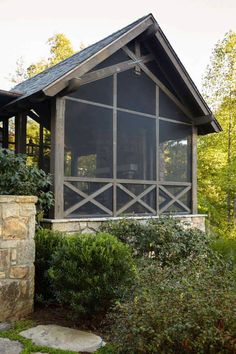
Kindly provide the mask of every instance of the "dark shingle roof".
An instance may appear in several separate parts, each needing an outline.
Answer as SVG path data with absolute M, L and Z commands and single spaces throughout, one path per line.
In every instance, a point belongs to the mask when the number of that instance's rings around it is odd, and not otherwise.
M 22 93 L 23 95 L 21 98 L 29 96 L 35 93 L 40 91 L 67 73 L 75 68 L 84 61 L 114 41 L 141 22 L 151 15 L 147 15 L 137 20 L 131 24 L 101 40 L 66 59 L 50 68 L 31 78 L 15 86 L 11 91 L 16 91 Z

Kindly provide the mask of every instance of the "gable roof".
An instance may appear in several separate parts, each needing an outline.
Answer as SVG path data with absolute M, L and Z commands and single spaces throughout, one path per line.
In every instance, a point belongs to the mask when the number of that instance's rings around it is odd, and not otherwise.
M 44 89 L 59 79 L 63 77 L 74 69 L 78 67 L 78 65 L 82 63 L 92 56 L 112 43 L 130 30 L 149 19 L 151 16 L 150 14 L 139 19 L 118 31 L 99 41 L 82 50 L 68 58 L 53 66 L 47 69 L 35 76 L 15 86 L 12 90 L 22 93 L 22 98 L 29 96 L 39 91 Z
M 186 70 L 165 36 L 152 14 L 148 14 L 120 30 L 86 48 L 35 76 L 15 86 L 12 90 L 22 95 L 9 103 L 8 106 L 2 108 L 4 112 L 6 108 L 13 108 L 15 104 L 22 100 L 28 100 L 32 97 L 39 97 L 54 96 L 68 86 L 71 79 L 75 77 L 80 77 L 121 48 L 141 34 L 146 31 L 150 32 L 158 45 L 165 54 L 165 60 L 169 61 L 179 79 L 182 83 L 201 113 L 199 119 L 196 119 L 196 125 L 198 125 L 198 131 L 201 135 L 213 132 L 218 132 L 222 130 L 219 124 L 213 115 L 210 109 L 194 84 Z

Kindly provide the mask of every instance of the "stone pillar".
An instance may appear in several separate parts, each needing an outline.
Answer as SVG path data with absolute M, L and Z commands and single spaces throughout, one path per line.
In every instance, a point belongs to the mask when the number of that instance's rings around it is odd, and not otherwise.
M 35 217 L 36 211 L 35 204 L 37 201 L 37 197 L 29 196 L 10 196 L 0 195 L 0 321 L 13 320 L 21 318 L 33 311 L 34 291 L 34 271 L 35 249 L 34 235 L 35 233 Z

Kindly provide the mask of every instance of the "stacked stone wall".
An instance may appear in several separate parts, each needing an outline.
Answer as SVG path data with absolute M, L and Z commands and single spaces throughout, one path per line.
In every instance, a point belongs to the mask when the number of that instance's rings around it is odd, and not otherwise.
M 29 196 L 0 196 L 0 321 L 18 319 L 23 317 L 33 311 L 34 287 L 34 271 L 35 249 L 34 234 L 35 236 L 35 217 L 36 211 L 35 204 L 38 198 Z

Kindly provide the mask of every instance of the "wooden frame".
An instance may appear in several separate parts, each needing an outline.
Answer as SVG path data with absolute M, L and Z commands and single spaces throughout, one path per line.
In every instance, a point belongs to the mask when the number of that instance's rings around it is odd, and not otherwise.
M 156 180 L 124 179 L 117 178 L 117 114 L 119 111 L 142 116 L 151 119 L 155 119 L 156 135 L 156 151 L 158 151 L 159 145 L 159 121 L 162 120 L 178 124 L 193 126 L 192 122 L 188 123 L 179 121 L 169 118 L 160 117 L 159 112 L 159 86 L 162 90 L 163 88 L 159 81 L 145 66 L 143 60 L 141 60 L 129 50 L 125 50 L 133 60 L 132 68 L 137 65 L 143 70 L 156 85 L 156 114 L 149 114 L 119 107 L 117 105 L 117 72 L 120 71 L 115 69 L 116 65 L 99 70 L 85 75 L 77 82 L 79 86 L 84 84 L 104 78 L 112 75 L 113 79 L 113 104 L 111 105 L 101 103 L 67 96 L 64 96 L 64 100 L 73 101 L 95 106 L 100 107 L 107 108 L 112 110 L 113 128 L 113 178 L 82 177 L 64 176 L 64 186 L 65 186 L 84 199 L 71 206 L 63 212 L 60 209 L 60 214 L 55 215 L 54 217 L 70 217 L 75 210 L 89 202 L 93 204 L 104 212 L 109 216 L 118 216 L 124 213 L 128 208 L 137 203 L 143 206 L 147 211 L 146 215 L 158 215 L 167 212 L 169 207 L 176 203 L 185 210 L 185 213 L 190 213 L 191 209 L 180 200 L 181 197 L 192 189 L 192 183 L 188 182 L 160 181 L 158 177 L 159 173 L 159 153 L 156 154 Z M 104 185 L 89 195 L 73 185 L 72 182 L 104 183 Z M 112 197 L 112 209 L 109 209 L 94 199 L 109 188 L 113 188 Z M 121 190 L 133 199 L 117 209 L 117 189 Z M 141 193 L 137 195 L 124 186 L 124 184 L 144 185 L 148 186 Z M 155 189 L 156 201 L 154 209 L 141 198 L 146 196 Z M 170 199 L 164 207 L 160 208 L 159 193 L 161 189 Z M 168 91 L 168 95 L 184 113 L 190 115 L 176 97 L 172 99 L 172 94 Z M 183 187 L 181 191 L 174 195 L 167 190 L 168 186 Z M 192 162 L 195 153 L 192 149 Z M 136 44 L 136 53 L 140 52 Z M 192 196 L 194 195 L 195 191 L 192 191 Z M 195 127 L 192 132 L 196 131 Z M 144 57 L 150 58 L 148 55 Z M 192 209 L 194 205 L 192 202 Z M 194 142 L 194 138 L 191 140 Z

